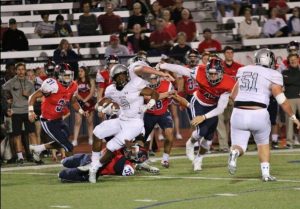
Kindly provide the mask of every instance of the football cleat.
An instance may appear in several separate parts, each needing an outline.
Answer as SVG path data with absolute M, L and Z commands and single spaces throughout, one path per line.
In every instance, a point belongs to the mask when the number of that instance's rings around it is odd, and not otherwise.
M 91 163 L 88 163 L 88 164 L 77 167 L 78 170 L 83 171 L 89 171 L 89 170 L 91 167 Z
M 162 167 L 169 168 L 169 166 L 170 166 L 168 161 L 166 161 L 162 160 L 161 163 Z
M 89 182 L 92 183 L 96 183 L 97 178 L 97 174 L 96 176 L 98 170 L 98 166 L 92 166 L 92 164 L 89 168 Z
M 35 162 L 40 162 L 41 161 L 40 156 L 40 152 L 39 152 L 36 150 L 37 146 L 33 145 L 29 145 L 29 148 L 33 155 L 33 158 Z
M 263 182 L 276 181 L 276 177 L 270 175 L 266 175 L 262 177 L 262 180 Z
M 17 159 L 17 161 L 16 162 L 18 166 L 20 166 L 24 164 L 24 159 Z
M 198 157 L 196 158 L 195 158 L 193 162 L 194 170 L 195 171 L 201 171 L 202 169 L 202 159 Z
M 228 170 L 231 175 L 234 175 L 237 169 L 237 163 L 238 153 L 235 151 L 231 151 L 229 156 L 228 163 Z
M 77 146 L 78 146 L 78 141 L 76 140 L 74 140 L 73 139 L 72 144 L 74 147 Z
M 194 150 L 194 145 L 191 140 L 191 139 L 190 137 L 186 143 L 186 156 L 187 156 L 189 160 L 193 161 L 195 157 Z
M 136 165 L 136 167 L 137 170 L 143 170 L 153 174 L 158 174 L 160 172 L 159 168 L 157 168 L 153 166 L 151 166 L 145 162 L 142 163 Z

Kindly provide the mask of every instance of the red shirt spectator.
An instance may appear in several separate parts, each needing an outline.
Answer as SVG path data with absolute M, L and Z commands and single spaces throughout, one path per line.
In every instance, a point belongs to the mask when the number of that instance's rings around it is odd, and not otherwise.
M 185 32 L 187 37 L 187 42 L 191 42 L 195 39 L 196 35 L 196 27 L 195 23 L 191 20 L 189 19 L 190 13 L 187 9 L 183 9 L 181 13 L 182 15 L 182 20 L 177 23 L 177 31 L 180 32 Z
M 98 23 L 100 26 L 102 30 L 102 33 L 105 35 L 116 33 L 119 33 L 122 29 L 122 21 L 120 16 L 113 13 L 114 7 L 115 6 L 111 3 L 107 3 L 106 6 L 106 13 L 98 16 Z
M 221 51 L 222 47 L 220 42 L 214 39 L 212 39 L 212 33 L 210 29 L 209 28 L 205 28 L 203 32 L 204 39 L 200 44 L 199 42 L 198 49 L 199 53 L 201 53 L 205 51 Z
M 161 53 L 164 53 L 166 49 L 167 51 L 172 45 L 172 41 L 171 37 L 168 33 L 164 31 L 164 26 L 163 19 L 162 21 L 161 19 L 157 21 L 156 30 L 151 33 L 150 38 L 150 47 L 153 49 L 155 49 Z
M 237 72 L 240 67 L 243 67 L 243 65 L 234 61 L 233 56 L 234 58 L 234 49 L 232 47 L 228 46 L 225 46 L 223 52 L 224 50 L 224 59 L 223 63 L 224 73 L 235 79 Z
M 276 8 L 278 9 L 278 13 L 277 17 L 284 19 L 286 22 L 286 18 L 285 16 L 289 9 L 289 8 L 285 0 L 271 0 L 269 3 L 269 10 L 270 12 L 272 8 Z
M 169 10 L 165 9 L 164 11 L 163 9 L 163 19 L 165 23 L 164 22 L 165 27 L 164 25 L 164 31 L 166 31 L 171 36 L 172 40 L 175 40 L 177 35 L 177 32 L 175 24 L 174 25 L 171 21 L 171 14 Z

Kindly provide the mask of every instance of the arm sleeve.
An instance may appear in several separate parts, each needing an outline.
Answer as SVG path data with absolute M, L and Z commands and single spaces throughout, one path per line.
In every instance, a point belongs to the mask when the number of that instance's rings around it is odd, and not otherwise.
M 184 76 L 191 77 L 191 72 L 189 68 L 184 67 L 180 65 L 172 64 L 164 63 L 160 65 L 160 68 L 173 72 L 177 74 L 184 75 Z
M 58 92 L 58 88 L 59 88 L 56 80 L 52 79 L 53 78 L 49 78 L 45 80 L 42 84 L 41 88 L 40 88 L 43 93 L 48 94 L 56 93 Z
M 211 118 L 220 114 L 223 113 L 223 112 L 227 105 L 229 100 L 230 93 L 226 92 L 227 93 L 223 93 L 220 97 L 218 101 L 217 107 L 209 112 L 205 114 L 206 119 Z
M 272 70 L 271 73 L 272 71 L 272 73 L 270 77 L 271 82 L 278 85 L 283 86 L 283 78 L 282 74 L 277 71 Z

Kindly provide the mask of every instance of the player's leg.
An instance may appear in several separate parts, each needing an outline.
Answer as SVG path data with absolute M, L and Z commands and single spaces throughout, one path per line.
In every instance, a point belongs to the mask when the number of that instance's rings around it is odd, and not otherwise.
M 148 141 L 148 138 L 153 130 L 159 118 L 159 117 L 152 114 L 146 113 L 144 115 L 143 121 L 144 119 L 144 125 L 145 133 L 144 137 L 145 147 L 148 151 L 150 146 L 150 141 Z
M 86 118 L 87 122 L 88 134 L 89 139 L 88 137 L 88 142 L 91 146 L 93 142 L 93 133 L 94 125 L 93 121 L 94 117 L 94 112 L 90 112 L 88 117 Z
M 252 118 L 251 124 L 252 126 L 250 127 L 253 134 L 254 139 L 257 145 L 259 159 L 261 168 L 262 178 L 263 181 L 274 181 L 277 179 L 276 178 L 270 175 L 270 154 L 269 137 L 271 130 L 271 125 L 268 112 L 264 109 L 259 109 L 261 110 L 255 110 L 254 114 L 252 116 L 253 120 Z
M 250 111 L 255 111 L 253 110 L 245 110 L 234 108 L 232 114 L 230 124 L 231 122 L 231 146 L 228 161 L 228 169 L 229 173 L 233 175 L 236 172 L 237 168 L 237 157 L 242 156 L 245 151 L 246 151 L 250 135 L 250 131 L 248 131 L 248 125 L 249 117 L 251 117 L 251 115 L 249 115 Z
M 174 123 L 174 127 L 176 136 L 176 139 L 180 140 L 182 139 L 182 135 L 180 133 L 180 125 L 178 113 L 178 106 L 176 104 L 172 103 L 170 105 L 170 109 Z
M 89 171 L 89 182 L 94 183 L 96 183 L 96 175 L 98 170 L 102 165 L 100 162 L 102 143 L 102 139 L 103 140 L 107 137 L 112 136 L 120 132 L 121 128 L 119 118 L 115 118 L 117 119 L 112 119 L 104 121 L 100 124 L 95 127 L 93 131 L 93 133 L 95 137 L 93 141 L 92 148 L 92 152 L 91 161 L 92 159 L 91 165 Z M 104 160 L 111 157 L 109 151 L 108 151 L 106 155 L 106 157 L 104 157 Z
M 77 146 L 78 144 L 78 136 L 79 134 L 82 121 L 82 115 L 78 114 L 80 113 L 75 112 L 74 130 L 73 135 L 73 140 L 72 142 L 73 146 Z
M 169 168 L 169 157 L 174 139 L 174 135 L 173 122 L 170 112 L 167 112 L 163 115 L 161 115 L 158 121 L 159 126 L 163 129 L 165 137 L 166 138 L 164 142 L 164 149 L 163 158 L 161 162 L 163 167 Z

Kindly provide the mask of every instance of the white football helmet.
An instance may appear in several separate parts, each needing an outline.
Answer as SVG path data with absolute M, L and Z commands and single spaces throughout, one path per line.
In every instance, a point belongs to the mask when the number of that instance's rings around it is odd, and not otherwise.
M 260 65 L 268 68 L 275 69 L 275 56 L 273 52 L 269 49 L 268 48 L 264 48 L 257 51 L 254 56 L 255 58 L 255 63 L 256 65 Z

